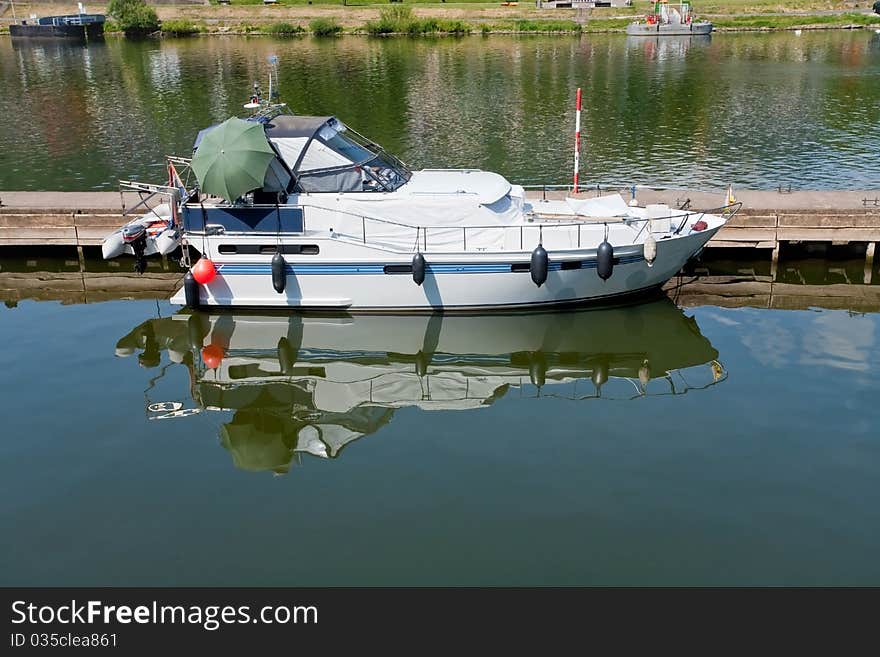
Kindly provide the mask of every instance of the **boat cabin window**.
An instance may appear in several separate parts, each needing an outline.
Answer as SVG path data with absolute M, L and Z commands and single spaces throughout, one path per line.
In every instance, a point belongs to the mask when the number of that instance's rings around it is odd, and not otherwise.
M 335 119 L 331 119 L 314 135 L 302 154 L 296 171 L 297 189 L 304 192 L 391 192 L 407 182 L 412 175 L 401 162 L 385 152 L 382 148 L 351 130 Z

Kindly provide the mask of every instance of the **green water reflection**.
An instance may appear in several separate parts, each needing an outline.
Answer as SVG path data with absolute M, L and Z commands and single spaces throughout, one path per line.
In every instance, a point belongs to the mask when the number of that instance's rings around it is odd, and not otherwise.
M 57 44 L 16 44 L 0 38 L 0 111 L 6 129 L 0 132 L 0 189 L 114 189 L 118 178 L 161 179 L 164 154 L 187 154 L 197 130 L 238 113 L 253 80 L 264 78 L 266 56 L 279 54 L 284 97 L 298 113 L 336 114 L 416 167 L 479 167 L 498 171 L 521 183 L 565 182 L 570 178 L 574 88 L 585 88 L 583 175 L 587 180 L 662 183 L 699 188 L 735 185 L 762 188 L 791 183 L 796 188 L 875 188 L 876 154 L 880 149 L 880 47 L 870 31 L 791 34 L 714 35 L 709 40 L 629 39 L 620 36 L 430 39 L 316 39 L 220 38 L 151 40 L 137 43 L 114 39 L 86 47 Z
M 599 311 L 487 316 L 279 316 L 182 314 L 145 321 L 116 343 L 117 356 L 137 355 L 138 362 L 149 369 L 162 366 L 164 354 L 188 370 L 192 399 L 157 400 L 149 397 L 162 378 L 152 378 L 146 409 L 149 419 L 176 420 L 200 412 L 232 412 L 232 418 L 222 424 L 220 440 L 240 469 L 286 472 L 294 455 L 307 454 L 332 459 L 350 442 L 380 430 L 399 408 L 414 407 L 426 411 L 462 411 L 482 408 L 507 395 L 563 398 L 581 401 L 596 398 L 634 399 L 646 395 L 677 395 L 716 384 L 727 377 L 716 350 L 700 332 L 695 320 L 684 315 L 668 298 L 641 305 Z
M 7 529 L 0 544 L 0 583 L 33 585 L 704 584 L 879 584 L 880 452 L 876 373 L 880 357 L 880 314 L 822 309 L 807 301 L 803 310 L 702 306 L 680 310 L 667 300 L 635 307 L 512 318 L 426 317 L 396 323 L 393 318 L 198 316 L 192 322 L 163 301 L 116 301 L 73 305 L 23 300 L 14 308 L 0 310 L 0 393 L 5 411 L 0 443 L 0 524 Z M 200 412 L 159 418 L 189 408 Z

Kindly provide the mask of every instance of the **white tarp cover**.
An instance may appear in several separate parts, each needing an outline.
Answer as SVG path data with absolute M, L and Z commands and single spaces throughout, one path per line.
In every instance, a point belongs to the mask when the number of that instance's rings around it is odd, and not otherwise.
M 469 377 L 464 373 L 446 372 L 420 377 L 407 367 L 407 371 L 383 372 L 378 368 L 369 379 L 349 382 L 316 380 L 313 397 L 316 409 L 342 413 L 364 404 L 392 408 L 415 406 L 428 410 L 458 410 L 484 407 L 486 400 L 492 398 L 498 388 L 511 381 L 505 377 Z M 515 382 L 520 383 L 520 377 L 515 377 Z
M 592 217 L 614 217 L 627 215 L 630 211 L 630 207 L 620 194 L 613 194 L 593 198 L 581 199 L 567 197 L 566 202 L 574 214 Z
M 271 142 L 275 145 L 284 161 L 290 169 L 294 168 L 304 147 L 308 141 L 308 137 L 287 137 L 283 138 L 273 138 Z
M 320 204 L 328 209 L 336 211 L 333 220 L 334 232 L 361 240 L 365 231 L 367 240 L 406 250 L 415 249 L 417 235 L 422 249 L 433 250 L 444 248 L 463 250 L 466 240 L 468 249 L 481 248 L 502 248 L 506 231 L 500 227 L 519 223 L 523 213 L 509 196 L 487 207 L 471 199 L 401 198 L 383 200 L 381 204 L 358 200 L 363 194 L 353 195 L 342 195 L 334 202 Z
M 308 197 L 308 204 L 325 208 L 334 212 L 332 227 L 335 233 L 362 240 L 365 231 L 368 241 L 406 250 L 415 250 L 418 233 L 420 248 L 427 250 L 449 249 L 462 250 L 467 242 L 467 249 L 502 249 L 507 232 L 496 227 L 520 223 L 522 219 L 522 188 L 512 186 L 501 176 L 488 172 L 426 171 L 414 173 L 410 182 L 391 194 L 367 193 L 312 195 Z

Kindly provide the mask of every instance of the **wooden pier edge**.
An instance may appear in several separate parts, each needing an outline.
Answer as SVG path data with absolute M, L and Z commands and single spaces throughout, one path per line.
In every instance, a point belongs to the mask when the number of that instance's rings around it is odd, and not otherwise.
M 708 248 L 746 248 L 771 250 L 773 260 L 778 258 L 779 244 L 795 242 L 865 243 L 867 256 L 873 261 L 876 243 L 880 241 L 880 191 L 803 191 L 787 193 L 744 190 L 735 195 L 743 204 L 742 210 L 707 244 Z M 105 236 L 123 224 L 122 206 L 131 207 L 138 202 L 137 194 L 112 192 L 0 192 L 0 246 L 37 248 L 45 246 L 99 246 Z M 638 189 L 636 198 L 642 203 L 665 203 L 674 208 L 702 209 L 717 208 L 725 203 L 724 194 L 678 190 Z M 563 190 L 528 190 L 529 198 L 564 198 L 568 193 Z M 587 197 L 612 191 L 593 189 L 577 196 Z

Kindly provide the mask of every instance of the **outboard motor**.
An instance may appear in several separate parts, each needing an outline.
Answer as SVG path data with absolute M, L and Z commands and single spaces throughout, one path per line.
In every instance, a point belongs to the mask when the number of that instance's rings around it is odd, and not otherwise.
M 125 226 L 122 231 L 123 242 L 132 248 L 135 258 L 134 271 L 139 274 L 143 274 L 147 265 L 144 253 L 146 248 L 146 226 L 139 224 Z

